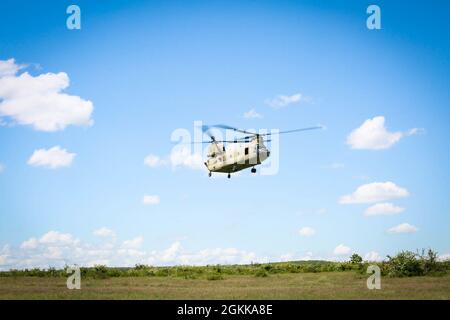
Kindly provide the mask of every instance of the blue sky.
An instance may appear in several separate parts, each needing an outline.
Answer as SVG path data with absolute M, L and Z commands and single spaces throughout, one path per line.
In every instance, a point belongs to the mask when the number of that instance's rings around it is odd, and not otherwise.
M 0 95 L 0 268 L 35 265 L 60 265 L 64 262 L 126 264 L 141 261 L 156 264 L 223 262 L 311 258 L 344 259 L 352 252 L 379 258 L 403 249 L 434 248 L 441 254 L 450 253 L 449 219 L 450 149 L 449 144 L 450 86 L 450 5 L 445 1 L 424 1 L 409 5 L 399 1 L 376 1 L 381 9 L 382 30 L 366 29 L 368 1 L 329 1 L 319 4 L 314 1 L 160 1 L 76 1 L 81 10 L 81 30 L 66 29 L 66 9 L 71 1 L 38 2 L 2 1 L 0 8 L 0 61 L 18 71 L 4 75 Z M 196 119 L 206 124 L 223 123 L 242 128 L 290 129 L 323 123 L 327 130 L 280 136 L 279 171 L 274 176 L 244 173 L 231 179 L 208 179 L 207 174 L 188 161 L 175 163 L 168 158 L 174 145 L 169 139 L 176 128 L 191 130 Z M 49 72 L 53 80 L 63 81 L 62 71 L 71 82 L 55 94 L 62 105 L 60 128 L 36 124 L 44 108 L 34 96 L 24 112 L 4 84 L 18 79 L 25 71 L 34 79 Z M 46 151 L 58 146 L 66 162 L 63 167 L 49 168 L 42 162 L 30 161 L 36 149 Z M 369 192 L 386 192 L 378 201 L 359 195 L 352 205 L 339 200 L 366 185 Z M 281 95 L 291 98 L 297 94 L 304 98 L 277 109 L 267 103 Z M 159 203 L 143 204 L 144 195 L 159 196 Z M 151 154 L 160 160 L 153 166 L 144 165 L 144 159 Z M 365 210 L 379 203 L 377 215 L 366 217 Z M 252 109 L 262 117 L 246 118 L 243 114 Z M 47 113 L 55 115 L 55 104 L 49 103 Z M 78 106 L 84 106 L 84 113 L 77 119 Z M 14 90 L 20 90 L 21 82 L 14 82 Z M 348 139 L 356 129 L 354 140 Z

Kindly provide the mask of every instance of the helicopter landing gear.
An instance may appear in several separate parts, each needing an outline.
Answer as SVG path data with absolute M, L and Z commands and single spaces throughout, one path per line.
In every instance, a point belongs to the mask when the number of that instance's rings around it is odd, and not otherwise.
M 211 171 L 210 173 L 209 171 L 208 176 L 211 177 L 212 175 Z
M 251 170 L 251 173 L 254 173 L 252 174 L 256 173 L 257 169 L 256 171 L 256 168 L 253 167 Z
M 228 173 L 228 179 L 232 178 L 231 177 L 231 175 L 232 174 Z

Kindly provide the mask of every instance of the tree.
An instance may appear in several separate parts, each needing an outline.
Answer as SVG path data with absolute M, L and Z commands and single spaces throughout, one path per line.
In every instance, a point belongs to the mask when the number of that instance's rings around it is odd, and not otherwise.
M 361 264 L 363 260 L 361 256 L 355 253 L 350 257 L 350 263 L 355 264 Z

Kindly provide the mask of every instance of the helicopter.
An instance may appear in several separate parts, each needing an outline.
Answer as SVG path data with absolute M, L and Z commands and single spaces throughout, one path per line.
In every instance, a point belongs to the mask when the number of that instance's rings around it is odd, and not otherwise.
M 239 129 L 226 125 L 210 125 L 212 126 L 203 125 L 202 130 L 211 140 L 207 141 L 192 142 L 195 143 L 209 144 L 207 152 L 207 158 L 204 164 L 209 172 L 209 177 L 212 177 L 212 172 L 227 173 L 229 178 L 231 178 L 231 174 L 252 167 L 251 172 L 256 173 L 255 166 L 259 165 L 271 155 L 264 142 L 271 142 L 267 138 L 273 135 L 291 133 L 318 129 L 322 129 L 324 126 L 316 126 L 277 132 L 263 133 L 261 134 Z M 209 130 L 212 128 L 218 128 L 225 129 L 244 134 L 246 134 L 246 136 L 229 140 L 216 140 Z

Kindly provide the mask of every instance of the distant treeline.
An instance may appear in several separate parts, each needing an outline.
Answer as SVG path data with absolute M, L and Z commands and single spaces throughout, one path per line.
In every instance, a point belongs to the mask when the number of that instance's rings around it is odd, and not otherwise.
M 388 255 L 386 260 L 381 262 L 371 262 L 365 261 L 357 254 L 353 254 L 349 261 L 341 262 L 319 261 L 298 261 L 242 265 L 223 265 L 189 266 L 158 267 L 139 264 L 132 268 L 109 267 L 102 265 L 97 265 L 93 267 L 80 267 L 81 277 L 87 277 L 103 279 L 113 277 L 178 277 L 188 279 L 197 279 L 220 280 L 229 275 L 246 275 L 260 277 L 266 277 L 273 274 L 292 273 L 308 273 L 354 271 L 365 273 L 369 265 L 379 265 L 382 276 L 397 277 L 431 275 L 442 275 L 450 271 L 450 260 L 440 262 L 436 252 L 430 249 L 426 254 L 424 250 L 420 252 L 403 251 L 392 257 Z M 50 268 L 46 269 L 32 268 L 34 269 L 12 270 L 0 272 L 0 277 L 19 277 L 23 276 L 40 277 L 67 277 L 66 268 L 62 269 Z

